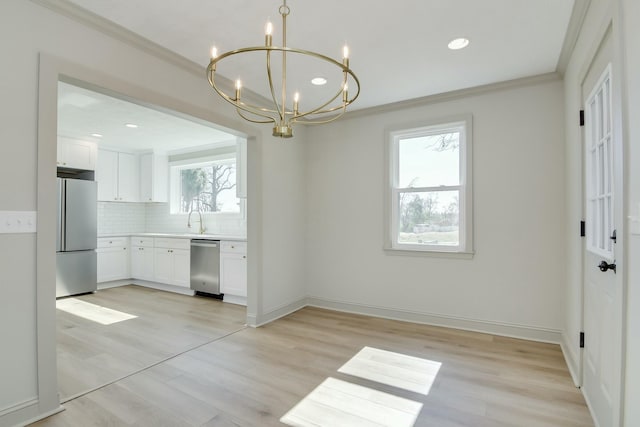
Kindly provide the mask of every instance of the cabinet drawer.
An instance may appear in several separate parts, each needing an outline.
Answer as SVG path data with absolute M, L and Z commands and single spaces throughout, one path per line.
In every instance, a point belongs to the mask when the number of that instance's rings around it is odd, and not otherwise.
M 246 254 L 247 250 L 247 243 L 239 241 L 221 241 L 220 248 L 221 252 L 230 253 Z
M 150 237 L 131 236 L 131 243 L 132 247 L 153 247 L 154 245 L 154 239 Z
M 123 247 L 128 246 L 128 238 L 124 237 L 115 237 L 111 238 L 97 238 L 97 248 Z
M 154 238 L 154 246 L 157 248 L 185 249 L 190 249 L 191 240 L 189 239 L 165 238 Z

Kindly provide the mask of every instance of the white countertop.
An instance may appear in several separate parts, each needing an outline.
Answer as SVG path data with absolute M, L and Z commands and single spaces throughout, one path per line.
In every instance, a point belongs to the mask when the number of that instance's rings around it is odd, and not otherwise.
M 208 234 L 186 233 L 112 233 L 108 234 L 104 234 L 98 235 L 98 238 L 123 237 L 135 236 L 144 237 L 159 237 L 180 238 L 199 239 L 233 241 L 246 241 L 247 237 L 224 235 Z

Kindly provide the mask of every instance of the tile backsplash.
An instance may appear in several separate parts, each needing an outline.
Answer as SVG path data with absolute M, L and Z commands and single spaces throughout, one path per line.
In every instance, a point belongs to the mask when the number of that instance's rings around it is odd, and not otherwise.
M 187 228 L 187 215 L 170 215 L 168 203 L 132 203 L 98 202 L 98 235 L 144 232 L 171 233 L 186 233 L 197 232 L 199 227 L 197 214 L 192 215 L 192 229 Z M 246 218 L 230 218 L 222 215 L 204 214 L 203 219 L 207 234 L 213 234 L 242 237 L 246 237 Z
M 145 232 L 145 204 L 140 203 L 97 202 L 97 229 L 98 235 L 128 233 Z

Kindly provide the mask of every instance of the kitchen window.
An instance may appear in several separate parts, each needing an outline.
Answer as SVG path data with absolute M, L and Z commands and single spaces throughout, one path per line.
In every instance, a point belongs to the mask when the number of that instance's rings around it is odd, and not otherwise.
M 234 154 L 233 156 L 218 156 L 171 162 L 170 169 L 170 191 L 171 197 L 170 204 L 171 214 L 186 214 L 192 211 L 198 211 L 205 213 L 243 215 L 243 204 L 236 194 L 236 159 Z
M 387 196 L 387 233 L 386 249 L 396 250 L 449 253 L 472 253 L 472 200 L 471 116 L 416 127 L 393 130 L 388 133 L 387 168 L 388 183 Z

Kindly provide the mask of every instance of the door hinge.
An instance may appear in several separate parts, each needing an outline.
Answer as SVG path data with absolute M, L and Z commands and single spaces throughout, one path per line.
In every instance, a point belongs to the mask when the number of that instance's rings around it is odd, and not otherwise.
M 579 338 L 579 342 L 580 348 L 584 348 L 585 342 L 585 336 L 584 332 L 580 332 Z
M 581 127 L 585 125 L 585 119 L 584 110 L 580 110 L 579 115 L 579 124 Z
M 581 221 L 580 222 L 580 237 L 585 237 L 586 231 L 585 233 L 586 225 L 586 224 L 584 220 L 583 220 Z

